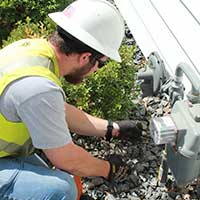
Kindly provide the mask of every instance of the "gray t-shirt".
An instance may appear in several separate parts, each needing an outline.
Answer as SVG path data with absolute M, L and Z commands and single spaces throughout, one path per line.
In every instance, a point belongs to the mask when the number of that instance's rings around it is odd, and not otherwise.
M 46 149 L 60 147 L 72 141 L 72 139 L 65 119 L 64 100 L 64 92 L 53 82 L 45 78 L 41 77 L 27 77 L 16 81 L 8 86 L 0 98 L 0 111 L 8 120 L 15 121 L 23 121 L 26 125 L 29 130 L 32 139 L 33 145 L 37 148 L 42 149 Z

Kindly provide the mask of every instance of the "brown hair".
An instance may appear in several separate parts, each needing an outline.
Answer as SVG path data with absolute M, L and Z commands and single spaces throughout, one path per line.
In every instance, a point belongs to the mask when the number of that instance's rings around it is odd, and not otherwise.
M 104 55 L 90 47 L 76 38 L 74 37 L 70 34 L 64 30 L 60 27 L 58 26 L 56 31 L 50 36 L 49 41 L 54 45 L 58 47 L 61 52 L 66 54 L 79 53 L 90 52 L 92 55 L 92 57 L 99 57 L 99 58 L 104 56 Z

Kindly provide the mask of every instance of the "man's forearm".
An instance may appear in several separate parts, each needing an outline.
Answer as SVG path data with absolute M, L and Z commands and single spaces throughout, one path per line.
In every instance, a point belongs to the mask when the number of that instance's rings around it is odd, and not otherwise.
M 82 135 L 92 135 L 104 137 L 107 130 L 107 126 L 108 124 L 107 120 L 102 119 L 95 117 L 92 116 L 83 111 L 80 110 L 73 106 L 69 104 L 66 104 L 65 107 L 66 116 L 66 120 L 68 124 L 69 128 L 72 132 L 75 132 Z
M 109 162 L 104 160 L 98 159 L 94 157 L 89 153 L 82 148 L 73 143 L 70 143 L 66 145 L 65 146 L 53 149 L 48 149 L 44 150 L 45 154 L 55 167 L 69 172 L 69 173 L 83 177 L 96 176 L 101 176 L 107 178 L 108 174 L 109 174 L 110 166 Z

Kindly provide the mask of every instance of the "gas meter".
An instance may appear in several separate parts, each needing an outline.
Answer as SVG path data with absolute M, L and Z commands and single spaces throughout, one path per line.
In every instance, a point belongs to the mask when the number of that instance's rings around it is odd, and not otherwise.
M 164 75 L 162 76 L 160 75 L 165 73 L 164 67 L 165 68 L 162 62 L 162 69 L 158 64 L 154 65 L 154 73 L 155 73 L 152 77 L 152 82 L 155 82 L 154 77 L 160 76 L 160 83 L 157 83 L 157 91 L 161 93 L 166 92 L 170 97 L 172 108 L 171 114 L 162 117 L 152 118 L 150 121 L 150 132 L 155 144 L 159 145 L 161 144 L 165 144 L 165 153 L 164 158 L 167 162 L 168 166 L 175 178 L 177 185 L 184 185 L 190 182 L 196 178 L 200 176 L 200 81 L 197 75 L 188 65 L 184 63 L 180 63 L 175 70 L 175 74 L 174 78 L 170 77 L 167 79 L 163 79 Z M 184 99 L 184 86 L 182 82 L 182 77 L 184 73 L 190 81 L 192 86 L 190 91 L 187 95 L 187 99 Z M 144 79 L 143 83 L 145 83 L 146 74 L 139 73 L 140 79 Z M 144 94 L 149 94 L 144 91 L 147 87 L 143 87 Z M 154 87 L 153 84 L 149 84 L 150 87 Z M 163 70 L 156 70 L 156 66 L 158 68 Z M 166 168 L 162 170 L 168 170 L 167 166 Z M 163 174 L 168 175 L 165 171 Z
M 152 118 L 150 125 L 150 131 L 153 139 L 156 144 L 166 144 L 166 158 L 168 166 L 172 172 L 178 185 L 183 185 L 188 183 L 196 178 L 200 176 L 200 104 L 193 104 L 188 101 L 177 101 L 174 105 L 172 111 L 170 115 L 158 118 Z

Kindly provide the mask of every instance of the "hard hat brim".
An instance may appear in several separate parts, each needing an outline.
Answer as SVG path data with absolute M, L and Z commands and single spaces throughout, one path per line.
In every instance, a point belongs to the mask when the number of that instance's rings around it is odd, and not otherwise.
M 84 43 L 84 41 L 87 41 L 87 45 L 98 51 L 104 55 L 118 62 L 121 62 L 121 58 L 118 51 L 112 49 L 107 46 L 102 46 L 100 42 L 95 39 L 92 35 L 87 32 L 76 23 L 73 20 L 73 23 L 70 19 L 66 19 L 66 16 L 62 13 L 64 12 L 54 12 L 56 13 L 51 13 L 47 15 L 59 26 L 67 32 Z

